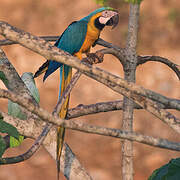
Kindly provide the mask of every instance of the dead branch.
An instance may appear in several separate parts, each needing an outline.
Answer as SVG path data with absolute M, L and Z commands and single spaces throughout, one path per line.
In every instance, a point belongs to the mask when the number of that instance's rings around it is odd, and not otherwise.
M 67 87 L 63 93 L 61 97 L 58 101 L 58 102 L 55 108 L 54 109 L 53 114 L 59 114 L 60 110 L 66 99 L 72 90 L 72 88 L 73 88 L 80 77 L 82 73 L 79 71 L 77 71 L 73 76 L 70 82 Z M 81 61 L 91 64 L 95 63 L 94 57 L 93 59 L 89 58 L 85 58 Z M 103 61 L 98 61 L 100 62 L 96 62 L 96 63 L 100 63 Z M 97 53 L 98 55 L 98 52 Z
M 36 103 L 34 99 L 32 99 L 31 95 L 23 82 L 12 65 L 11 64 L 6 57 L 3 51 L 0 48 L 0 71 L 4 73 L 6 78 L 5 80 L 6 86 L 8 89 L 18 94 L 20 93 L 21 98 L 22 97 L 27 97 L 35 106 L 39 106 Z M 92 179 L 86 171 L 82 166 L 70 148 L 67 144 L 65 144 L 63 149 L 61 161 L 61 167 L 62 171 L 67 178 L 70 179 L 77 179 L 81 178 L 89 180 Z M 35 135 L 36 139 L 45 127 L 46 128 L 50 129 L 50 131 L 46 138 L 43 142 L 43 144 L 46 149 L 55 160 L 56 158 L 56 141 L 57 135 L 56 130 L 55 128 L 51 128 L 51 125 L 45 123 L 45 122 L 41 123 L 41 129 L 36 129 L 38 124 L 39 120 L 36 119 L 36 120 L 33 126 L 26 126 L 25 130 L 26 129 L 33 132 L 33 138 Z M 27 111 L 25 112 L 29 115 L 27 119 L 38 118 L 36 117 L 38 116 L 34 116 L 31 112 Z M 27 122 L 21 120 L 23 124 L 24 123 Z M 19 124 L 15 125 L 19 127 Z
M 85 170 L 77 159 L 73 152 L 71 150 L 69 146 L 65 143 L 63 147 L 62 155 L 61 160 L 61 169 L 67 179 L 71 179 L 73 180 L 80 179 L 84 179 L 91 180 L 92 179 Z M 17 118 L 10 116 L 6 113 L 0 112 L 4 118 L 4 122 L 5 121 L 11 124 L 17 128 L 20 134 L 24 135 L 27 137 L 31 138 L 36 139 L 46 126 L 46 122 L 40 120 L 38 121 L 35 119 L 31 118 L 25 121 L 23 121 Z M 57 128 L 53 126 L 50 130 L 47 136 L 43 142 L 44 146 L 53 158 L 56 159 L 56 138 L 57 134 L 56 130 Z
M 0 158 L 0 165 L 14 164 L 17 163 L 24 161 L 28 159 L 33 156 L 35 152 L 39 149 L 48 133 L 50 129 L 47 125 L 43 130 L 43 131 L 38 137 L 35 141 L 35 142 L 28 151 L 23 154 L 13 157 L 4 158 Z
M 138 56 L 138 61 L 137 65 L 140 65 L 150 61 L 159 62 L 160 62 L 166 65 L 172 69 L 170 70 L 173 70 L 176 74 L 180 81 L 180 74 L 179 65 L 176 64 L 170 61 L 169 59 L 158 56 Z
M 93 114 L 97 113 L 113 111 L 122 110 L 123 108 L 123 101 L 121 100 L 116 100 L 118 101 L 101 102 L 93 104 L 86 105 L 82 104 L 80 104 L 73 108 L 68 110 L 67 116 L 67 120 L 68 119 L 76 118 L 81 116 Z M 159 104 L 159 107 L 163 109 L 171 109 L 170 107 Z M 136 104 L 134 104 L 134 109 L 143 109 L 142 107 Z
M 133 83 L 128 83 L 124 80 L 101 69 L 85 64 L 81 62 L 76 58 L 71 56 L 67 53 L 53 46 L 47 42 L 41 39 L 30 34 L 13 27 L 6 23 L 2 22 L 0 24 L 0 33 L 7 38 L 18 42 L 22 45 L 42 55 L 48 59 L 53 59 L 57 61 L 73 67 L 81 71 L 88 76 L 104 84 L 112 89 L 117 92 L 133 100 L 138 104 L 143 107 L 156 116 L 167 123 L 171 122 L 171 127 L 174 128 L 173 126 L 178 122 L 177 118 L 172 115 L 164 110 L 161 109 L 161 113 L 154 108 L 158 107 L 151 100 L 151 103 L 147 104 L 147 98 L 139 98 L 140 96 L 144 96 L 154 100 L 163 104 L 167 104 L 173 107 L 178 110 L 180 110 L 180 105 L 179 100 L 170 99 L 164 96 L 162 96 L 149 90 L 144 89 L 144 88 Z M 145 107 L 150 106 L 149 109 Z M 180 131 L 179 130 L 175 128 L 176 131 Z
M 1 48 L 0 49 L 0 71 L 3 72 L 6 78 L 5 83 L 4 83 L 7 88 L 8 89 L 22 96 L 27 98 L 32 99 L 33 102 L 36 103 L 35 99 L 34 99 L 24 83 L 21 79 L 19 75 L 17 73 L 15 69 L 12 65 L 8 60 L 5 54 Z
M 138 4 L 130 4 L 129 16 L 128 27 L 128 31 L 125 52 L 125 61 L 126 61 L 123 65 L 124 74 L 124 78 L 128 83 L 130 82 L 135 83 L 136 79 L 135 73 L 136 73 L 137 56 L 136 53 L 137 39 L 138 31 L 139 19 L 139 15 L 140 5 Z M 134 171 L 133 164 L 133 143 L 134 142 L 126 140 L 122 142 L 122 179 L 124 180 L 128 179 L 129 180 L 133 180 L 133 175 Z M 122 130 L 133 132 L 133 129 L 134 103 L 128 96 L 124 96 L 123 99 L 123 111 L 122 126 Z
M 8 39 L 3 39 L 5 40 L 0 40 L 0 46 L 5 46 L 9 45 L 18 44 L 17 42 L 12 41 Z M 41 38 L 49 42 L 58 40 L 59 36 L 38 36 Z
M 97 134 L 105 136 L 107 136 L 135 141 L 141 143 L 161 148 L 165 148 L 176 151 L 180 151 L 180 143 L 178 142 L 172 142 L 165 139 L 157 138 L 140 134 L 139 133 L 124 131 L 117 129 L 102 127 L 90 125 L 83 123 L 75 121 L 69 120 L 70 121 L 64 120 L 64 124 L 63 122 L 64 127 L 74 130 L 83 131 L 81 132 Z M 36 139 L 38 135 L 38 133 L 34 133 L 34 128 L 31 128 L 32 127 L 36 126 L 35 129 L 37 132 L 41 132 L 44 127 L 45 123 L 44 122 L 40 120 L 37 125 L 37 121 L 33 119 L 29 119 L 29 120 L 24 122 L 18 118 L 14 118 L 3 112 L 0 112 L 3 116 L 5 121 L 11 124 L 16 127 L 20 133 L 26 136 L 31 138 Z M 62 122 L 54 122 L 54 125 L 57 126 L 62 125 Z M 30 128 L 27 128 L 27 126 L 30 127 Z M 48 121 L 48 116 L 47 119 Z M 45 141 L 46 143 L 46 138 Z
M 180 74 L 179 65 L 178 65 L 174 63 L 168 59 L 160 56 L 154 56 L 150 55 L 146 56 L 139 55 L 138 58 L 137 66 L 145 63 L 151 61 L 160 62 L 168 66 L 175 72 L 179 79 L 180 79 Z M 107 49 L 98 50 L 101 52 L 105 54 L 111 54 L 117 57 L 123 65 L 125 62 L 124 58 L 125 54 L 125 49 L 114 45 L 113 44 L 103 40 L 104 39 L 99 38 L 97 42 L 96 43 L 97 45 L 101 45 L 102 46 L 107 47 Z M 39 36 L 39 38 L 41 38 L 48 42 L 55 41 L 60 37 L 58 36 Z M 3 46 L 17 44 L 19 43 L 6 39 L 4 40 L 0 40 L 0 46 Z M 118 54 L 117 52 L 118 50 Z

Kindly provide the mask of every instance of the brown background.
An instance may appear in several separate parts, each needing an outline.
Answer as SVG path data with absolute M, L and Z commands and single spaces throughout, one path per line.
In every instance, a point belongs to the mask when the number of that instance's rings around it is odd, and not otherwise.
M 98 7 L 93 0 L 66 0 L 62 1 L 58 0 L 25 0 L 1 0 L 0 5 L 0 19 L 31 33 L 38 35 L 60 35 L 70 22 L 82 18 Z M 140 27 L 139 38 L 138 53 L 145 55 L 149 54 L 167 57 L 175 63 L 179 64 L 180 54 L 180 37 L 179 33 L 180 25 L 180 2 L 176 0 L 150 0 L 152 1 L 144 0 L 141 7 Z M 121 179 L 121 141 L 118 139 L 82 133 L 80 132 L 67 130 L 65 139 L 68 143 L 83 165 L 95 180 L 103 179 L 104 180 L 117 180 Z M 41 180 L 56 179 L 56 169 L 55 162 L 42 147 L 30 160 L 16 165 L 0 166 L 0 180 L 28 180 L 32 179 L 37 180 Z M 157 63 L 148 63 L 137 68 L 137 84 L 138 84 L 162 94 L 174 98 L 180 98 L 179 87 L 179 82 L 175 74 L 164 65 Z M 153 170 L 168 162 L 172 158 L 177 158 L 180 154 L 176 152 L 134 143 L 134 163 L 135 169 L 134 174 L 135 180 L 141 180 L 146 179 L 151 174 Z M 120 95 L 97 82 L 83 75 L 72 92 L 70 107 L 73 107 L 79 104 L 89 104 L 104 101 L 122 99 Z M 170 140 L 178 141 L 178 134 L 174 132 L 159 120 L 143 110 L 135 110 L 134 131 L 157 137 L 167 138 Z M 20 75 L 24 72 L 35 72 L 38 68 L 46 59 L 18 45 L 12 45 L 3 48 L 9 59 L 15 67 Z M 127 33 L 128 13 L 128 5 L 117 0 L 110 5 L 117 8 L 120 13 L 120 19 L 119 26 L 111 32 L 110 28 L 106 28 L 100 37 L 117 45 L 124 47 Z M 59 73 L 55 72 L 43 85 L 41 77 L 36 80 L 37 86 L 39 88 L 41 100 L 41 106 L 51 112 L 57 101 L 58 93 Z M 105 113 L 78 118 L 80 121 L 108 127 L 120 128 L 122 116 L 120 111 Z M 119 76 L 123 77 L 122 67 L 116 59 L 107 54 L 103 63 L 98 66 Z M 21 146 L 15 149 L 9 149 L 4 156 L 17 155 L 28 149 L 33 142 L 32 140 L 25 140 Z M 6 112 L 7 101 L 0 99 L 0 108 Z M 174 111 L 170 111 L 179 117 L 180 113 Z M 4 87 L 0 81 L 0 88 Z M 100 47 L 96 47 L 93 51 Z

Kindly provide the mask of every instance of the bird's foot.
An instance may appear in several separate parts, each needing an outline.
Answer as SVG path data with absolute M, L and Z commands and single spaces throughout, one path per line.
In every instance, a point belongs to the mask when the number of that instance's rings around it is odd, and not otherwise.
M 100 52 L 95 52 L 97 53 L 86 53 L 87 57 L 87 59 L 88 63 L 92 64 L 96 64 L 104 62 L 103 61 L 104 54 Z

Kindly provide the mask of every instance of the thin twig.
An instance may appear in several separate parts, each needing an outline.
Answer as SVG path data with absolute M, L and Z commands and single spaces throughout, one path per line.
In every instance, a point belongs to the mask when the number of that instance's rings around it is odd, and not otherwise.
M 116 100 L 118 101 L 101 102 L 93 104 L 85 105 L 84 104 L 80 104 L 77 106 L 71 109 L 68 109 L 67 118 L 68 119 L 76 118 L 81 116 L 93 114 L 97 113 L 113 111 L 122 110 L 123 108 L 123 101 L 121 100 Z M 171 109 L 170 107 L 166 106 L 162 105 L 164 104 L 159 104 L 160 108 L 165 109 Z M 143 109 L 142 107 L 137 104 L 134 104 L 134 109 Z
M 71 80 L 67 87 L 58 101 L 58 102 L 55 108 L 54 109 L 53 114 L 59 114 L 60 110 L 66 99 L 69 95 L 75 85 L 82 74 L 80 71 L 77 71 L 73 76 L 71 79 Z M 92 58 L 93 55 L 94 57 L 95 55 L 98 59 L 101 57 L 98 58 L 98 52 L 99 54 L 98 50 L 96 53 L 89 53 L 89 56 L 90 57 L 83 58 L 82 61 L 83 62 L 90 64 L 98 63 L 102 63 L 102 60 L 96 61 L 95 58 L 96 57 Z M 91 57 L 90 54 L 92 54 L 92 56 Z
M 23 154 L 13 157 L 4 158 L 0 158 L 0 165 L 14 164 L 17 163 L 24 161 L 30 158 L 40 147 L 45 138 L 49 131 L 52 126 L 50 123 L 48 127 L 47 125 L 43 130 L 43 131 L 35 141 L 34 143 L 28 151 Z
M 58 102 L 55 108 L 54 109 L 53 114 L 59 114 L 60 110 L 66 99 L 70 93 L 72 89 L 73 88 L 80 77 L 82 73 L 79 71 L 77 71 L 73 76 L 70 82 L 67 87 L 58 101 Z
M 172 71 L 173 70 L 174 71 L 179 79 L 180 81 L 180 72 L 179 68 L 180 66 L 172 62 L 168 59 L 163 57 L 157 56 L 138 56 L 138 61 L 137 65 L 140 65 L 150 61 L 160 62 L 170 67 Z
M 105 47 L 112 48 L 119 50 L 121 49 L 120 47 L 116 46 L 111 43 L 107 42 L 100 38 L 96 41 L 95 45 L 97 44 Z M 4 46 L 9 45 L 18 44 L 18 42 L 9 40 L 10 39 L 3 39 L 5 40 L 0 40 L 0 46 Z M 44 39 L 44 40 L 49 42 L 53 42 L 58 40 L 59 36 L 40 36 L 38 37 Z
M 73 76 L 71 79 L 70 83 L 68 85 L 62 95 L 59 99 L 57 105 L 55 107 L 53 112 L 52 113 L 53 115 L 58 117 L 59 113 L 60 113 L 61 109 L 67 98 L 70 94 L 71 90 L 72 92 L 72 88 L 73 88 L 80 77 L 82 73 L 79 71 L 77 71 Z M 60 143 L 61 147 L 60 152 L 61 153 L 59 157 L 56 158 L 57 174 L 57 179 L 59 180 L 60 167 L 61 165 L 60 160 L 62 152 L 63 145 L 64 141 L 64 137 L 62 140 L 63 141 L 61 145 Z M 59 140 L 60 139 L 57 139 L 57 144 Z M 57 138 L 59 138 L 58 136 L 57 134 Z M 57 149 L 58 150 L 59 150 L 58 146 Z M 57 145 L 59 146 L 58 143 Z M 65 130 L 64 131 L 65 133 Z
M 104 54 L 111 54 L 115 56 L 120 62 L 123 66 L 126 62 L 125 59 L 125 49 L 121 49 L 120 51 L 115 50 L 117 49 L 111 48 L 105 48 L 107 49 L 103 49 L 96 51 Z

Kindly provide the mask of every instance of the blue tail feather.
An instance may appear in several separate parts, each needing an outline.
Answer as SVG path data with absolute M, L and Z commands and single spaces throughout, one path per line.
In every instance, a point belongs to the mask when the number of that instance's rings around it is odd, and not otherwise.
M 59 92 L 59 99 L 61 96 L 61 89 L 62 81 L 63 71 L 63 67 L 64 69 L 64 76 L 65 80 L 66 80 L 70 71 L 72 67 L 62 64 L 62 66 L 60 68 L 60 79 Z
M 45 74 L 43 78 L 43 81 L 45 81 L 47 77 L 55 71 L 64 64 L 55 61 L 51 61 L 50 59 L 49 64 L 47 71 L 46 70 Z

